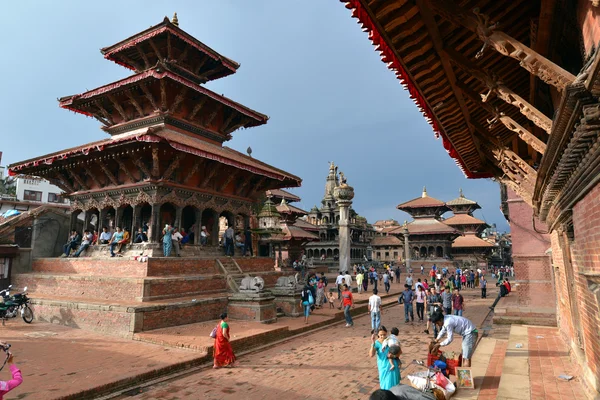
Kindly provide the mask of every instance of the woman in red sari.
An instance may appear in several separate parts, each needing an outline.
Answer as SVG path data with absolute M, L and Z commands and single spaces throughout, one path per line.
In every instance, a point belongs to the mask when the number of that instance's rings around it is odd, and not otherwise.
M 227 312 L 220 315 L 221 320 L 217 327 L 217 329 L 213 353 L 214 355 L 214 363 L 213 368 L 228 367 L 233 367 L 236 360 L 230 341 L 230 332 L 228 322 L 227 324 L 228 319 Z

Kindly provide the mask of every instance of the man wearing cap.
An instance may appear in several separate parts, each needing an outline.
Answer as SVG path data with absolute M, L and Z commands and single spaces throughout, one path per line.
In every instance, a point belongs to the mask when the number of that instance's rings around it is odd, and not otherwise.
M 446 346 L 452 342 L 454 333 L 459 333 L 462 337 L 462 349 L 463 367 L 470 367 L 471 362 L 470 362 L 478 336 L 478 332 L 475 325 L 468 319 L 460 316 L 450 315 L 443 315 L 440 310 L 431 316 L 431 322 L 438 326 L 441 329 L 434 343 L 438 344 L 441 347 Z M 443 335 L 447 335 L 446 339 L 442 341 Z

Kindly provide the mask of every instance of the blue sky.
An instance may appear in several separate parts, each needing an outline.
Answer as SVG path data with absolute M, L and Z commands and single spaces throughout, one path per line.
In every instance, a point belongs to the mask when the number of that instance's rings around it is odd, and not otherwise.
M 467 180 L 443 147 L 395 77 L 380 59 L 367 37 L 342 3 L 335 0 L 298 2 L 276 0 L 162 1 L 23 1 L 3 3 L 5 33 L 0 40 L 4 55 L 0 70 L 3 81 L 1 96 L 3 165 L 70 147 L 105 138 L 98 121 L 58 108 L 56 98 L 79 93 L 127 76 L 129 71 L 103 58 L 99 50 L 161 21 L 163 17 L 178 13 L 180 27 L 224 55 L 242 64 L 236 74 L 208 84 L 210 88 L 271 117 L 267 125 L 237 132 L 227 145 L 243 152 L 251 145 L 255 157 L 303 178 L 303 186 L 292 191 L 303 198 L 301 206 L 308 209 L 322 199 L 329 161 L 335 161 L 355 189 L 354 208 L 372 222 L 393 217 L 401 222 L 409 217 L 395 208 L 397 204 L 419 196 L 425 184 L 430 196 L 447 201 L 455 198 L 462 187 L 466 196 L 479 202 L 483 209 L 475 214 L 502 231 L 509 229 L 499 209 L 498 184 L 488 180 Z

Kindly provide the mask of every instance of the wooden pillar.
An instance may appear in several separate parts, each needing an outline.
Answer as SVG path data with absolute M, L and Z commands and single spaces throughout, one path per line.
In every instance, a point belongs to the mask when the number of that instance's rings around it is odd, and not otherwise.
M 122 212 L 121 208 L 117 206 L 117 207 L 114 208 L 115 212 L 114 221 L 114 228 L 116 232 L 116 227 L 120 227 L 123 228 L 121 225 Z
M 105 226 L 106 216 L 107 212 L 106 208 L 104 208 L 99 211 L 98 224 L 98 231 L 101 232 L 103 227 Z
M 68 236 L 70 236 L 72 230 L 76 229 L 76 225 L 78 213 L 77 211 L 72 211 L 70 217 L 70 222 Z
M 159 221 L 158 221 L 160 210 L 160 205 L 155 203 L 151 204 L 151 214 L 149 228 L 149 242 L 158 242 L 159 234 Z
M 141 210 L 141 206 L 137 205 L 132 205 L 133 214 L 131 232 L 131 242 L 132 244 L 135 239 L 136 234 L 137 236 L 137 231 L 140 219 Z
M 91 213 L 86 210 L 84 210 L 83 212 L 82 210 L 83 216 L 83 223 L 82 232 L 86 230 L 88 228 L 89 220 Z
M 180 230 L 181 229 L 181 225 L 182 213 L 183 207 L 180 206 L 176 206 L 176 214 L 175 218 L 174 227 L 176 227 Z
M 192 244 L 199 245 L 200 243 L 201 234 L 202 218 L 202 210 L 197 208 L 195 210 L 195 214 L 194 235 L 194 243 Z
M 207 227 L 207 229 L 211 229 L 212 240 L 212 244 L 216 246 L 218 246 L 219 242 L 219 222 L 220 218 L 218 213 L 215 212 L 214 215 L 213 227 Z

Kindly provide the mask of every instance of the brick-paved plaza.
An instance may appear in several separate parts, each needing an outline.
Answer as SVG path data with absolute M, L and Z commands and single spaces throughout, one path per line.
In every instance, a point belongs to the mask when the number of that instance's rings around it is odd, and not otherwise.
M 206 370 L 186 377 L 144 388 L 142 393 L 134 397 L 141 400 L 162 399 L 174 400 L 179 399 L 270 399 L 274 398 L 297 399 L 352 399 L 367 398 L 370 393 L 379 388 L 376 360 L 368 357 L 370 338 L 370 320 L 366 314 L 355 318 L 354 328 L 347 328 L 341 323 L 303 336 L 297 337 L 269 348 L 239 357 L 239 367 L 234 369 Z M 417 322 L 405 324 L 403 306 L 395 305 L 383 310 L 382 322 L 388 329 L 394 326 L 399 328 L 403 354 L 401 358 L 405 364 L 415 359 L 426 360 L 429 337 L 423 333 L 426 324 Z M 485 301 L 481 299 L 479 290 L 466 290 L 462 292 L 466 298 L 465 316 L 479 326 L 487 316 L 494 295 L 493 290 Z M 455 341 L 447 350 L 460 350 L 461 337 L 455 336 Z M 406 375 L 417 368 L 411 365 L 402 375 L 402 383 L 407 383 Z M 235 336 L 236 324 L 234 320 L 231 324 L 232 332 Z M 121 399 L 128 399 L 130 395 L 124 395 Z

